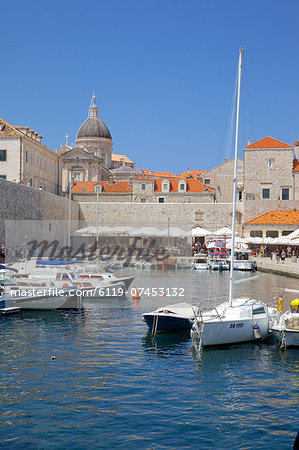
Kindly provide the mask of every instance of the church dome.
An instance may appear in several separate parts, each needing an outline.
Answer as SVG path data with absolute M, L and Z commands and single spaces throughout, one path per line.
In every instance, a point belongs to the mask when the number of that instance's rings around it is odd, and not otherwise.
M 111 139 L 111 135 L 107 127 L 104 122 L 99 119 L 98 114 L 99 109 L 96 104 L 95 94 L 93 94 L 92 103 L 89 109 L 89 118 L 81 125 L 77 134 L 77 139 L 84 138 L 102 138 Z
M 85 121 L 81 126 L 77 134 L 77 139 L 80 138 L 84 138 L 93 137 L 110 139 L 111 141 L 111 135 L 106 125 L 97 117 L 91 117 Z

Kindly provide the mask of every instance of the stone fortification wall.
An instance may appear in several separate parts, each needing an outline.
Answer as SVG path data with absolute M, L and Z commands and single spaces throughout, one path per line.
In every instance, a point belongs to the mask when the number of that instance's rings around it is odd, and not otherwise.
M 166 203 L 162 204 L 146 203 L 145 204 L 104 202 L 100 204 L 100 223 L 111 225 L 124 225 L 141 226 L 148 225 L 159 226 L 163 228 L 167 227 L 169 218 L 170 222 L 170 226 L 180 226 L 188 228 L 198 225 L 213 231 L 222 227 L 226 226 L 231 228 L 232 204 L 206 203 L 188 203 L 184 204 L 180 203 Z M 84 226 L 95 225 L 96 219 L 96 202 L 79 202 L 81 225 Z M 237 232 L 241 231 L 240 221 L 242 216 L 241 211 L 237 215 Z
M 32 223 L 35 222 L 37 227 L 42 220 L 48 231 L 52 231 L 52 223 L 65 223 L 68 219 L 68 199 L 40 190 L 1 179 L 0 180 L 1 214 L 0 225 L 0 240 L 4 241 L 5 231 L 5 225 L 8 232 L 13 222 L 18 222 L 23 224 L 19 233 L 25 235 L 24 225 L 27 221 L 29 225 L 25 227 L 28 238 L 35 238 L 35 232 Z M 73 226 L 76 227 L 79 212 L 77 203 L 72 200 L 71 212 Z M 66 231 L 58 231 L 57 238 L 61 240 Z M 18 236 L 15 237 L 17 242 Z

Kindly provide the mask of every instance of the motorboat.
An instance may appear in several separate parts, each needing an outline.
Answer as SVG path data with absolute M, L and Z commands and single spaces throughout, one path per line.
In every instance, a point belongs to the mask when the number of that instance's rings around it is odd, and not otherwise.
M 209 268 L 212 270 L 217 270 L 221 271 L 225 270 L 229 270 L 230 265 L 229 264 L 228 260 L 224 258 L 211 258 L 208 260 Z
M 107 272 L 102 270 L 95 266 L 81 265 L 82 266 L 77 266 L 75 267 L 76 271 L 81 279 L 88 278 L 86 275 L 92 275 L 92 277 L 99 279 L 101 279 L 106 282 L 110 282 L 112 284 L 123 283 L 126 291 L 127 291 L 131 284 L 135 278 L 134 276 L 117 277 L 111 272 Z
M 82 303 L 81 293 L 71 287 L 58 288 L 53 285 L 41 280 L 31 278 L 24 281 L 17 278 L 17 275 L 6 269 L 4 270 L 0 270 L 0 282 L 2 289 L 1 302 L 5 302 L 5 306 L 18 307 L 23 310 L 42 310 L 65 309 L 81 309 Z
M 143 320 L 152 331 L 153 335 L 154 334 L 161 332 L 177 331 L 190 330 L 194 319 L 194 306 L 184 302 L 175 304 L 163 306 L 149 313 L 143 313 Z
M 249 271 L 255 271 L 257 270 L 257 266 L 256 262 L 252 257 L 252 251 L 248 249 L 235 249 L 234 252 L 234 270 Z
M 199 351 L 202 346 L 212 346 L 253 341 L 264 339 L 270 335 L 270 328 L 274 323 L 279 314 L 276 309 L 269 307 L 261 301 L 247 297 L 241 297 L 233 300 L 233 291 L 234 251 L 232 251 L 230 262 L 230 273 L 228 301 L 222 303 L 209 311 L 199 310 L 195 313 L 195 318 L 191 332 L 193 346 Z M 238 148 L 239 126 L 240 98 L 241 76 L 243 48 L 241 47 L 239 53 L 238 74 L 237 95 L 236 124 L 234 164 L 233 191 L 232 235 L 231 244 L 231 248 L 235 249 L 236 215 L 237 191 L 238 167 Z
M 276 338 L 280 344 L 281 349 L 284 349 L 288 347 L 299 347 L 299 298 L 290 301 L 291 309 L 281 314 L 278 321 L 271 327 L 271 332 Z M 299 291 L 297 290 L 286 289 L 287 292 L 293 292 L 298 294 Z M 279 300 L 283 300 L 282 296 Z
M 122 282 L 111 283 L 111 281 L 105 281 L 99 272 L 98 274 L 91 273 L 82 273 L 79 275 L 75 270 L 69 269 L 62 269 L 52 273 L 52 277 L 49 278 L 56 287 L 63 288 L 72 287 L 82 291 L 83 300 L 87 297 L 97 298 L 116 297 L 122 297 L 126 294 L 125 284 Z
M 193 261 L 192 257 L 179 256 L 175 259 L 177 259 L 176 264 L 177 269 L 189 269 L 193 267 Z
M 114 293 L 113 295 L 121 290 L 125 293 L 134 279 L 134 276 L 124 277 L 117 277 L 111 272 L 100 271 L 98 266 L 84 264 L 76 262 L 69 266 L 68 262 L 64 265 L 62 260 L 62 262 L 58 264 L 48 264 L 48 261 L 43 260 L 39 262 L 35 260 L 31 260 L 15 264 L 10 267 L 13 269 L 17 269 L 19 278 L 33 277 L 44 280 L 50 280 L 59 286 L 64 285 L 64 287 L 72 285 L 85 290 L 85 294 L 90 295 L 89 289 L 96 288 L 101 288 L 101 297 L 110 297 L 109 290 Z M 113 284 L 113 290 L 108 288 Z M 62 276 L 61 272 L 65 272 Z
M 192 268 L 195 270 L 208 270 L 210 266 L 209 267 L 209 263 L 208 258 L 206 254 L 196 254 L 198 255 L 194 255 L 194 259 L 193 261 Z

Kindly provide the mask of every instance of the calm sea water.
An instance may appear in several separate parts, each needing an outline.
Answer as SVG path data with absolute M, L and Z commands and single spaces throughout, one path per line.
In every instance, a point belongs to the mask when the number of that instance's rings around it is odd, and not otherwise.
M 207 298 L 221 302 L 228 292 L 228 273 L 192 272 L 187 270 L 163 273 L 159 271 L 136 271 L 134 286 L 149 288 L 156 287 L 175 287 L 185 289 L 184 297 L 155 297 L 143 295 L 137 304 L 131 298 L 87 303 L 84 312 L 24 312 L 18 315 L 0 318 L 1 351 L 0 362 L 1 379 L 0 400 L 0 448 L 75 448 L 115 448 L 138 449 L 175 448 L 218 449 L 230 448 L 251 449 L 290 449 L 298 430 L 299 376 L 299 352 L 295 349 L 282 354 L 274 342 L 237 345 L 219 349 L 204 349 L 200 357 L 191 350 L 191 342 L 188 334 L 170 334 L 158 335 L 154 342 L 141 319 L 141 314 L 162 305 L 182 301 L 205 303 Z M 273 290 L 279 287 L 298 288 L 298 280 L 261 273 L 257 280 L 236 285 L 235 294 L 257 296 L 271 304 Z M 252 274 L 236 274 L 236 278 L 246 278 Z M 130 273 L 126 270 L 117 273 Z

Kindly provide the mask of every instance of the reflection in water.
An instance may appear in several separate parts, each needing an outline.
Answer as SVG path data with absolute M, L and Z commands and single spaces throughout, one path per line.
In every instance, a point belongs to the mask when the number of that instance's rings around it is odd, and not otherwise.
M 190 334 L 189 330 L 173 333 L 160 333 L 153 337 L 149 329 L 142 338 L 142 345 L 145 351 L 151 351 L 155 353 L 159 356 L 167 356 L 171 355 L 180 350 L 188 348 L 188 352 L 191 344 Z

